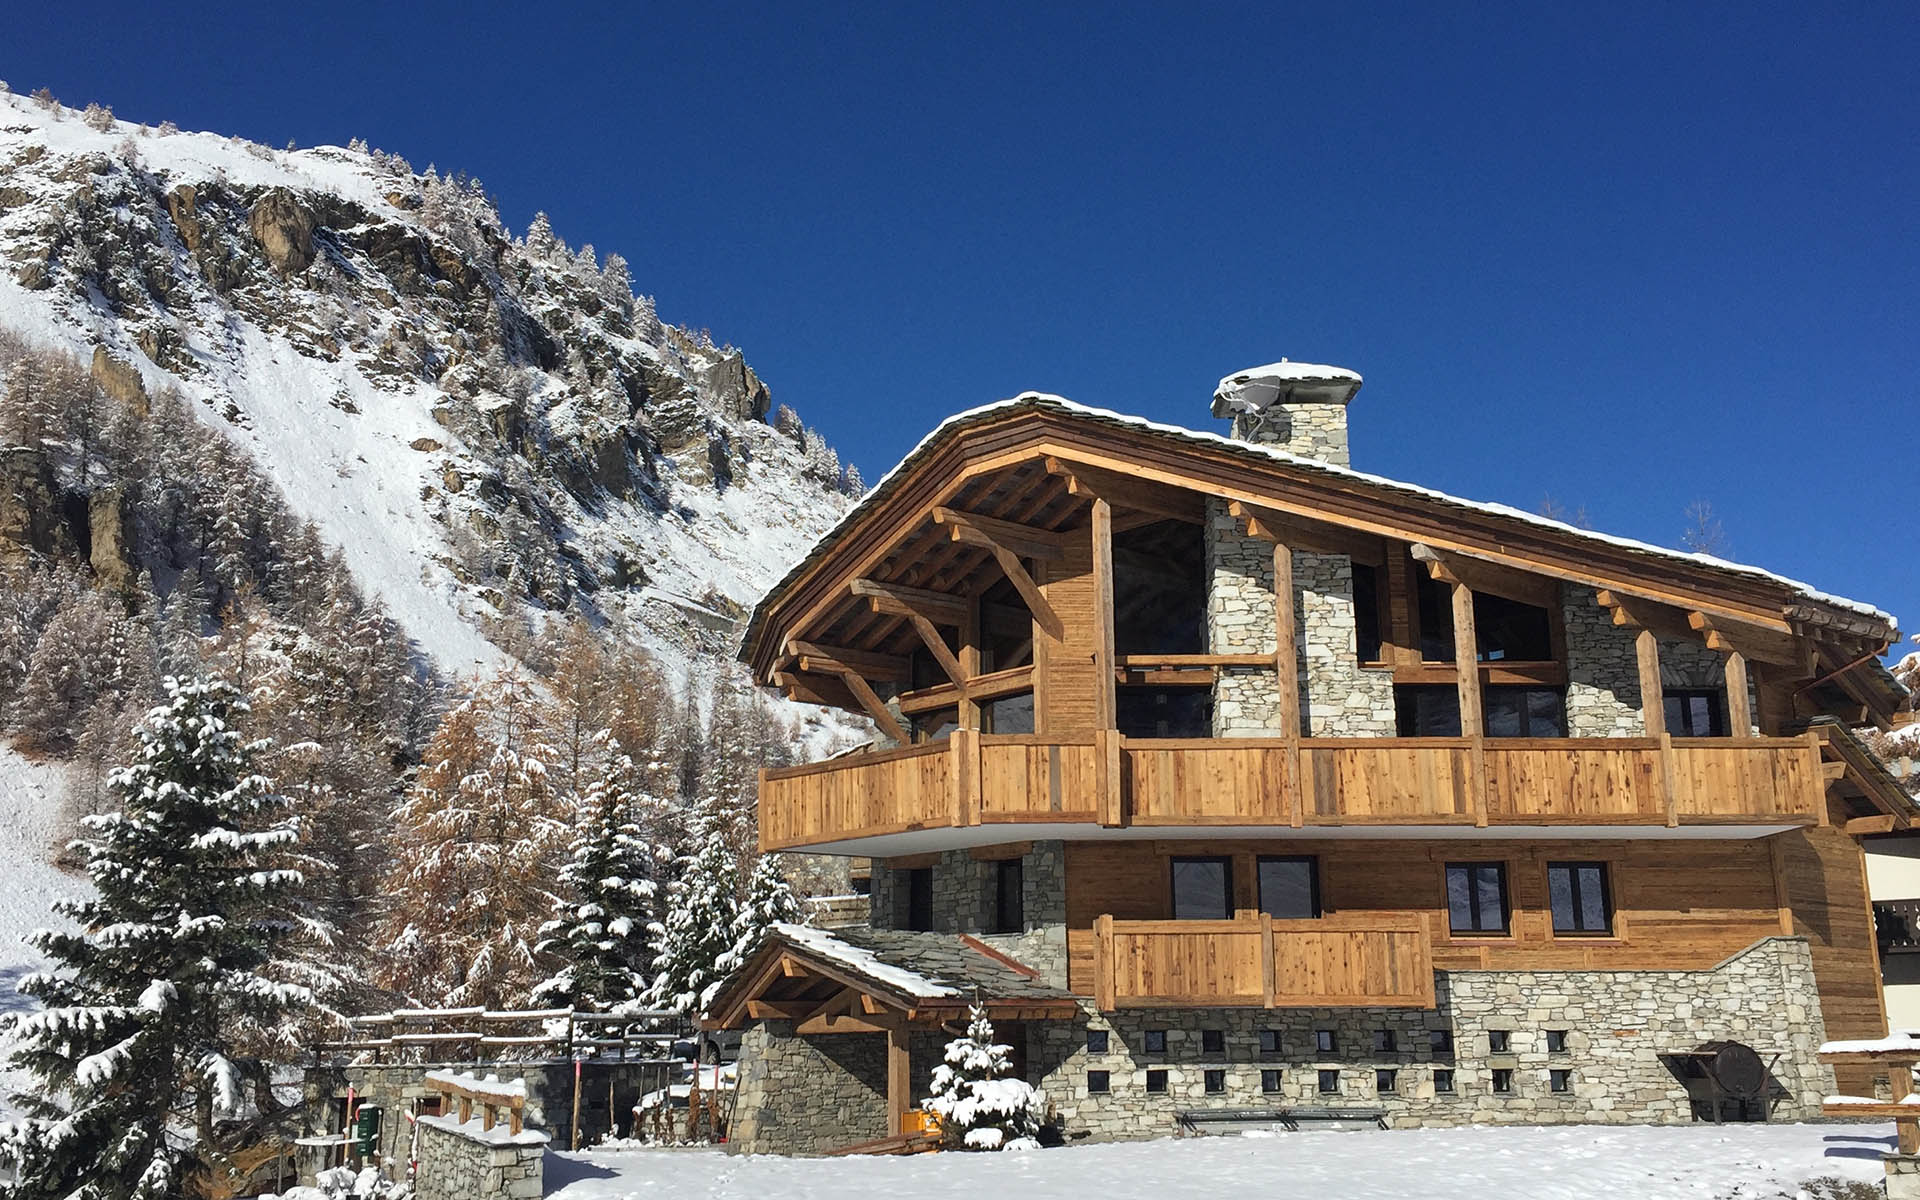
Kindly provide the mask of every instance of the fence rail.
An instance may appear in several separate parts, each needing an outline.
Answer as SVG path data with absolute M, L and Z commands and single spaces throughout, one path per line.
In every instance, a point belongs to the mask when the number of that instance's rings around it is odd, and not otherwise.
M 1275 920 L 1266 916 L 1219 921 L 1118 921 L 1104 914 L 1095 921 L 1095 999 L 1103 1012 L 1130 1007 L 1434 1007 L 1436 1000 L 1429 925 L 1425 914 L 1339 915 L 1307 920 Z

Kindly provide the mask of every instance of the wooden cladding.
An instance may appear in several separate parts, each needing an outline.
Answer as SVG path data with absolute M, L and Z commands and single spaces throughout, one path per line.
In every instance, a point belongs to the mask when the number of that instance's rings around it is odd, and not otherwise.
M 1221 921 L 1118 921 L 1104 914 L 1094 924 L 1094 996 L 1104 1012 L 1126 1007 L 1323 1007 L 1368 1006 L 1434 1008 L 1435 980 L 1426 914 L 1346 915 L 1307 920 L 1277 920 L 1264 916 Z
M 1074 822 L 1107 826 L 1259 826 L 1305 828 L 1375 825 L 1816 825 L 1824 818 L 1818 745 L 1807 738 L 1681 739 L 1481 739 L 1452 738 L 1306 739 L 1128 739 L 1109 732 L 1078 742 L 1035 735 L 985 735 L 962 730 L 945 742 L 763 773 L 761 798 L 762 846 L 770 851 L 927 829 L 998 823 Z

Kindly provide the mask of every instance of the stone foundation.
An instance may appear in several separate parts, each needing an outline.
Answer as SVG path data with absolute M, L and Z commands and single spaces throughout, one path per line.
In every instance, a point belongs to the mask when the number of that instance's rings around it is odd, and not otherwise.
M 531 1131 L 509 1136 L 503 1124 L 483 1132 L 478 1116 L 462 1124 L 453 1118 L 425 1117 L 420 1120 L 420 1160 L 413 1193 L 417 1200 L 538 1200 L 544 1193 L 543 1164 L 547 1135 Z
M 739 1058 L 737 1092 L 727 1148 L 734 1153 L 808 1155 L 887 1136 L 886 1041 L 883 1034 L 794 1035 L 791 1022 L 770 1020 L 757 1023 L 744 1033 Z M 909 1041 L 912 1106 L 929 1094 L 932 1069 L 942 1060 L 947 1034 L 917 1030 Z
M 1897 1154 L 1888 1154 L 1884 1157 L 1886 1200 L 1920 1200 L 1920 1156 Z

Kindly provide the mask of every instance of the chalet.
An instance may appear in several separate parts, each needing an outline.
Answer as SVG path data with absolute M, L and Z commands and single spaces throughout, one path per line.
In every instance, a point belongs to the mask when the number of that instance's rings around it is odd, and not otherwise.
M 1282 362 L 1224 379 L 1212 406 L 1231 436 L 1174 428 L 1033 393 L 957 415 L 933 431 L 752 612 L 741 653 L 759 680 L 797 699 L 867 714 L 891 743 L 762 776 L 762 848 L 872 859 L 869 931 L 780 931 L 716 998 L 707 1022 L 745 1030 L 736 1132 L 744 1150 L 812 1151 L 900 1130 L 966 1000 L 988 1003 L 1021 1071 L 1049 1097 L 1067 1137 L 1145 1137 L 1216 1119 L 1380 1118 L 1393 1123 L 1642 1122 L 1815 1115 L 1835 1079 L 1815 1054 L 1824 1039 L 1880 1037 L 1887 1027 L 1859 838 L 1909 827 L 1914 804 L 1848 729 L 1887 721 L 1904 694 L 1878 661 L 1898 631 L 1888 614 L 1752 567 L 1675 552 L 1360 472 L 1348 465 L 1347 406 L 1362 382 L 1352 371 Z

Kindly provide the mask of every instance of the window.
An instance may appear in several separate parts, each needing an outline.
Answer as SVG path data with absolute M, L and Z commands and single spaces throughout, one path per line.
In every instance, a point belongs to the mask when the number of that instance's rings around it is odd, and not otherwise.
M 899 927 L 906 930 L 930 931 L 934 928 L 933 913 L 933 868 L 919 867 L 897 871 L 896 902 L 900 907 L 897 915 Z
M 1150 1094 L 1165 1094 L 1168 1089 L 1168 1072 L 1164 1069 L 1151 1069 L 1146 1072 L 1145 1091 Z
M 1221 920 L 1232 918 L 1231 860 L 1225 857 L 1175 857 L 1171 861 L 1172 905 L 1173 917 L 1177 920 Z
M 1089 1053 L 1098 1054 L 1108 1053 L 1110 1041 L 1109 1031 L 1103 1030 L 1088 1030 L 1087 1035 L 1087 1049 Z
M 1539 662 L 1553 660 L 1552 615 L 1545 608 L 1479 591 L 1472 597 L 1478 661 L 1506 661 Z M 1423 659 L 1430 662 L 1455 661 L 1451 588 L 1422 571 L 1416 575 L 1417 606 L 1420 625 L 1420 645 Z
M 1667 733 L 1677 737 L 1726 737 L 1730 731 L 1724 692 L 1718 689 L 1664 689 L 1663 704 Z
M 917 743 L 924 743 L 946 739 L 959 723 L 958 708 L 944 708 L 910 716 L 908 721 L 911 740 Z
M 1340 1091 L 1339 1082 L 1340 1071 L 1332 1069 L 1322 1069 L 1317 1072 L 1317 1090 L 1323 1094 L 1336 1094 Z
M 1151 1055 L 1164 1055 L 1167 1050 L 1167 1034 L 1165 1030 L 1146 1030 L 1143 1035 L 1143 1045 L 1144 1053 Z
M 1321 916 L 1317 878 L 1317 860 L 1312 857 L 1263 857 L 1257 859 L 1257 868 L 1260 908 L 1263 913 L 1276 919 L 1313 919 Z
M 1549 1073 L 1550 1091 L 1556 1093 L 1567 1093 L 1572 1090 L 1571 1085 L 1572 1073 L 1571 1069 L 1551 1069 Z
M 1023 887 L 1024 881 L 1023 859 L 1015 857 L 997 860 L 993 863 L 995 879 L 994 926 L 992 932 L 1005 934 L 1023 932 L 1025 927 Z
M 982 707 L 982 732 L 1000 734 L 1030 734 L 1035 732 L 1034 697 L 1030 691 L 986 702 Z
M 1200 526 L 1170 519 L 1113 533 L 1114 645 L 1117 654 L 1203 653 L 1207 650 L 1206 617 L 1209 577 L 1205 559 L 1206 540 Z
M 1266 1054 L 1280 1053 L 1284 1047 L 1280 1031 L 1272 1029 L 1261 1029 L 1259 1033 L 1259 1048 L 1261 1053 Z
M 1317 1052 L 1329 1054 L 1337 1052 L 1337 1038 L 1334 1030 L 1321 1029 L 1315 1031 L 1315 1043 Z
M 1451 1054 L 1453 1050 L 1453 1036 L 1451 1030 L 1445 1029 L 1432 1029 L 1428 1030 L 1430 1050 L 1435 1054 Z
M 1373 1037 L 1373 1048 L 1376 1053 L 1391 1053 L 1395 1051 L 1397 1040 L 1393 1030 L 1376 1030 Z
M 1357 658 L 1362 664 L 1381 661 L 1381 592 L 1378 573 L 1374 567 L 1355 562 L 1352 566 L 1353 592 L 1353 604 L 1356 626 Z
M 1612 932 L 1612 910 L 1605 863 L 1600 862 L 1551 863 L 1546 864 L 1553 931 L 1557 935 L 1606 935 Z
M 1203 1072 L 1203 1081 L 1204 1091 L 1209 1094 L 1223 1093 L 1226 1089 L 1226 1071 L 1222 1069 L 1208 1069 Z
M 1513 1092 L 1512 1079 L 1513 1073 L 1511 1069 L 1497 1068 L 1491 1071 L 1492 1081 L 1492 1091 L 1497 1094 L 1509 1094 Z
M 979 606 L 981 653 L 980 669 L 984 673 L 1014 668 L 1032 663 L 1033 622 L 1031 613 L 1014 584 L 1008 580 L 1002 580 L 982 594 Z
M 1547 1052 L 1557 1054 L 1566 1053 L 1568 1049 L 1568 1030 L 1548 1030 L 1545 1035 Z
M 1488 1034 L 1489 1053 L 1498 1054 L 1510 1053 L 1511 1048 L 1511 1032 L 1506 1030 L 1491 1030 Z
M 1561 689 L 1502 685 L 1483 687 L 1482 694 L 1485 734 L 1490 737 L 1533 738 L 1562 738 L 1568 736 L 1564 693 Z
M 1447 864 L 1446 869 L 1450 932 L 1454 934 L 1480 934 L 1503 935 L 1509 932 L 1508 894 L 1505 864 L 1496 862 Z
M 1203 1053 L 1215 1054 L 1224 1053 L 1224 1031 L 1215 1029 L 1202 1030 L 1201 1040 Z
M 1397 1071 L 1392 1069 L 1380 1069 L 1375 1072 L 1376 1093 L 1386 1095 L 1395 1093 L 1397 1089 Z
M 1436 1094 L 1451 1094 L 1455 1091 L 1454 1072 L 1451 1068 L 1439 1068 L 1434 1071 L 1433 1076 L 1434 1090 Z
M 1119 732 L 1126 737 L 1151 738 L 1212 737 L 1212 690 L 1206 687 L 1184 686 L 1153 687 L 1139 686 L 1122 686 L 1116 692 L 1116 722 Z
M 1282 1090 L 1282 1084 L 1283 1072 L 1278 1069 L 1262 1069 L 1261 1074 L 1261 1089 L 1263 1093 L 1271 1094 L 1278 1093 Z
M 1092 1070 L 1087 1073 L 1087 1089 L 1090 1094 L 1107 1094 L 1110 1089 L 1110 1073 L 1105 1070 Z
M 1394 688 L 1397 735 L 1404 737 L 1446 737 L 1459 736 L 1461 731 L 1457 689 L 1453 686 L 1427 685 L 1399 685 Z

